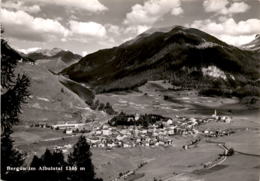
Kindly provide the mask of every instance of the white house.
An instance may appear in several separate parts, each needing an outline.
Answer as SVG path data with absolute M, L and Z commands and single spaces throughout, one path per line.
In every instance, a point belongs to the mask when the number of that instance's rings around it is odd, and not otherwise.
M 173 124 L 173 120 L 169 119 L 166 123 L 168 125 L 172 125 Z
M 60 124 L 52 125 L 52 128 L 57 129 L 77 129 L 84 126 L 86 124 L 84 123 L 66 123 L 64 124 Z
M 109 130 L 102 130 L 102 134 L 106 136 L 108 136 L 112 134 L 113 133 Z
M 72 134 L 73 132 L 73 130 L 71 129 L 68 130 L 67 129 L 65 133 L 68 134 Z

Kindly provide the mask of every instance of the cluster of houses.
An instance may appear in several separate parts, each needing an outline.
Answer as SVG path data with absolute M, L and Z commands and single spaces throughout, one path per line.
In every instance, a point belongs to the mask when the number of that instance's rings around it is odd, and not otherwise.
M 46 128 L 50 128 L 56 130 L 63 130 L 63 133 L 68 134 L 72 134 L 83 133 L 90 132 L 90 130 L 86 127 L 86 123 L 69 122 L 67 122 L 56 124 L 51 125 L 46 122 L 38 122 L 30 125 L 30 127 L 35 127 Z
M 64 153 L 68 153 L 68 150 L 72 148 L 72 144 L 65 144 L 67 145 L 59 146 L 54 146 L 53 149 L 56 150 L 60 150 Z
M 33 126 L 37 126 L 35 127 L 49 128 L 57 130 L 63 130 L 64 133 L 69 134 L 85 133 L 89 143 L 90 143 L 91 147 L 102 148 L 129 148 L 139 146 L 151 147 L 162 146 L 169 146 L 174 144 L 174 136 L 181 135 L 179 136 L 191 135 L 195 135 L 200 134 L 209 137 L 214 137 L 228 135 L 232 132 L 223 130 L 215 131 L 209 131 L 207 130 L 199 131 L 198 126 L 202 124 L 205 124 L 211 121 L 222 121 L 227 123 L 231 123 L 231 118 L 227 116 L 218 116 L 216 110 L 211 117 L 205 118 L 199 118 L 179 116 L 177 115 L 173 118 L 162 119 L 156 122 L 153 122 L 146 127 L 142 125 L 123 125 L 117 126 L 109 124 L 109 122 L 94 128 L 95 129 L 89 130 L 86 127 L 86 123 L 66 122 L 62 124 L 57 124 L 49 125 L 45 123 L 42 124 L 38 123 Z
M 229 116 L 220 116 L 218 115 L 216 110 L 215 109 L 213 116 L 212 114 L 212 118 L 213 118 L 217 121 L 223 122 L 226 123 L 231 123 L 231 119 L 233 119 Z
M 100 126 L 95 128 L 88 136 L 88 140 L 92 147 L 103 148 L 115 148 L 119 147 L 128 148 L 139 146 L 153 147 L 160 146 L 169 146 L 174 144 L 173 140 L 174 136 L 181 135 L 179 136 L 189 135 L 202 134 L 204 135 L 211 134 L 211 132 L 200 132 L 197 128 L 199 125 L 207 123 L 211 121 L 219 121 L 219 119 L 213 116 L 209 118 L 190 118 L 176 115 L 174 119 L 169 119 L 165 122 L 160 121 L 146 127 L 133 125 L 127 126 L 112 126 L 108 124 L 104 124 Z M 218 131 L 217 134 L 221 135 L 226 133 Z M 222 119 L 222 117 L 219 118 Z
M 136 128 L 132 127 L 120 129 L 116 128 L 109 127 L 108 125 L 104 125 L 100 127 L 95 131 L 93 133 L 88 139 L 88 140 L 92 147 L 109 148 L 120 147 L 127 148 L 139 146 L 160 146 L 171 145 L 173 144 L 173 140 L 168 136 L 168 132 L 166 131 L 162 132 L 162 133 L 148 129 L 142 129 L 136 127 Z
M 63 124 L 56 124 L 51 126 L 52 129 L 61 130 L 66 134 L 70 134 L 83 133 L 89 132 L 91 131 L 86 128 L 86 123 L 69 123 L 67 122 Z
M 235 133 L 235 131 L 231 129 L 228 129 L 224 130 L 214 130 L 216 131 L 209 130 L 205 130 L 202 132 L 205 137 L 219 137 L 228 136 Z

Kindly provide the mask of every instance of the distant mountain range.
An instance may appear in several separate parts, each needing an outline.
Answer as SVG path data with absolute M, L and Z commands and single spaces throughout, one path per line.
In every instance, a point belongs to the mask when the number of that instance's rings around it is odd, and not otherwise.
M 77 62 L 78 61 L 82 58 L 80 55 L 73 53 L 71 51 L 59 49 L 60 48 L 54 48 L 52 49 L 41 49 L 31 52 L 27 54 L 22 54 L 26 57 L 27 57 L 36 64 L 48 69 L 52 71 L 53 72 L 58 72 L 72 64 Z
M 245 84 L 249 81 L 255 81 L 259 79 L 260 61 L 256 57 L 254 52 L 239 48 L 229 45 L 210 35 L 197 29 L 176 26 L 159 29 L 151 29 L 141 34 L 135 38 L 117 47 L 97 51 L 84 57 L 59 73 L 77 82 L 86 83 L 94 88 L 98 92 L 110 91 L 131 88 L 141 85 L 148 80 L 162 79 L 178 81 L 184 86 L 190 86 L 194 88 L 198 88 L 198 86 L 206 86 L 206 82 L 202 83 L 206 76 L 213 79 L 220 79 L 227 83 L 234 82 L 238 84 L 242 82 Z
M 33 52 L 28 53 L 27 56 L 33 60 L 48 59 L 55 59 L 59 58 L 63 61 L 68 64 L 73 62 L 75 60 L 80 60 L 78 59 L 83 58 L 79 55 L 71 52 L 71 51 L 59 49 L 60 48 L 55 48 L 51 49 L 43 49 L 37 50 Z

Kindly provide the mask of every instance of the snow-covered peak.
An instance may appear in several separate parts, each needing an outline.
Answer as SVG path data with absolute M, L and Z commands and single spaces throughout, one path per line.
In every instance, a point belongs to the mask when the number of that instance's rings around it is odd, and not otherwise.
M 46 56 L 53 56 L 62 51 L 64 51 L 62 49 L 58 48 L 55 48 L 51 49 L 39 49 L 33 52 L 30 53 L 40 53 Z

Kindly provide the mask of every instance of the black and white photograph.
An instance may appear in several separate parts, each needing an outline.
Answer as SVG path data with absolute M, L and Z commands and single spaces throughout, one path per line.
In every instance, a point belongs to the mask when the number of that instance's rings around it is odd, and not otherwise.
M 1 36 L 1 181 L 260 181 L 260 0 L 1 0 L 0 22 Z

